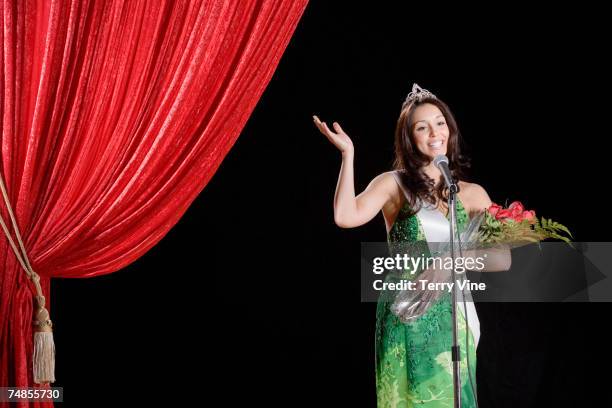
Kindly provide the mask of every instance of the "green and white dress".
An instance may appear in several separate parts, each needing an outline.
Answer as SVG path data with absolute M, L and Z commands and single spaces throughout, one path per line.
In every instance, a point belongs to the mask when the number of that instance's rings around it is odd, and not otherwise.
M 382 292 L 377 305 L 376 337 L 376 384 L 378 408 L 439 407 L 453 407 L 453 377 L 451 352 L 452 342 L 452 309 L 450 292 L 446 292 L 438 300 L 431 304 L 425 313 L 407 323 L 402 322 L 390 309 L 395 294 L 390 292 Z M 479 323 L 473 303 L 467 302 L 469 326 L 466 345 L 466 322 L 461 304 L 457 306 L 458 334 L 461 356 L 461 400 L 463 408 L 475 407 L 476 373 L 476 349 L 479 337 Z M 389 244 L 406 242 L 427 244 L 428 232 L 437 229 L 438 236 L 446 228 L 448 242 L 449 216 L 444 216 L 438 209 L 427 208 L 412 216 L 407 216 L 408 206 L 406 201 L 387 237 Z M 469 221 L 469 217 L 459 198 L 457 204 L 457 223 L 459 231 L 463 230 Z M 406 190 L 402 184 L 398 174 L 394 172 L 394 177 L 406 195 Z M 472 381 L 468 376 L 468 352 Z M 430 211 L 424 218 L 422 211 Z M 418 279 L 418 273 L 414 273 L 413 278 Z M 393 278 L 388 274 L 387 280 Z

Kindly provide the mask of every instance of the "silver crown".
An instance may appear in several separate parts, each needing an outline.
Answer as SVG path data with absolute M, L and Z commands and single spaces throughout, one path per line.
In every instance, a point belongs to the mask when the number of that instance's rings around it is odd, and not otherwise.
M 419 102 L 426 98 L 437 98 L 434 94 L 427 90 L 420 87 L 418 84 L 414 83 L 411 92 L 407 96 L 404 104 L 407 104 L 415 100 Z

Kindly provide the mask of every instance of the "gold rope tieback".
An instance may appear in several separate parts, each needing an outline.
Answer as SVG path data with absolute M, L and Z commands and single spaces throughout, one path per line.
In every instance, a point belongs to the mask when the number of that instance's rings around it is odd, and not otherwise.
M 0 224 L 22 268 L 30 280 L 34 283 L 36 290 L 36 300 L 37 306 L 33 316 L 34 334 L 33 369 L 34 382 L 41 384 L 51 382 L 55 382 L 55 346 L 53 338 L 52 325 L 48 311 L 45 307 L 45 300 L 40 283 L 40 277 L 32 268 L 28 258 L 10 202 L 2 176 L 0 175 L 0 187 L 7 210 L 12 222 L 12 225 L 19 245 L 18 249 L 9 231 L 3 218 L 0 213 Z

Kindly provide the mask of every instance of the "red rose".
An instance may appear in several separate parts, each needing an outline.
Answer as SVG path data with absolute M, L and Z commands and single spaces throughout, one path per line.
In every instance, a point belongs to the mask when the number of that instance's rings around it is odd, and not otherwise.
M 513 218 L 511 210 L 507 209 L 501 209 L 496 213 L 495 218 L 498 220 L 508 218 Z
M 519 217 L 520 218 L 522 218 L 522 215 L 525 210 L 521 202 L 517 201 L 513 201 L 508 208 L 512 215 L 510 216 L 518 221 L 520 221 Z
M 489 207 L 488 212 L 489 212 L 491 216 L 495 217 L 499 210 L 500 210 L 503 208 L 499 205 L 494 203 Z
M 522 218 L 529 221 L 531 223 L 529 224 L 534 224 L 536 222 L 535 211 L 531 210 L 527 211 L 524 211 L 522 215 Z

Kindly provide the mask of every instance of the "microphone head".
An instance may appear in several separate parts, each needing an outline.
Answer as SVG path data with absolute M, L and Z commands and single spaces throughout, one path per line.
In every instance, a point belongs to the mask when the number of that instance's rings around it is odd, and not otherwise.
M 440 165 L 442 163 L 450 164 L 449 163 L 449 161 L 446 155 L 441 154 L 436 156 L 435 157 L 433 160 L 434 164 L 438 169 Z

